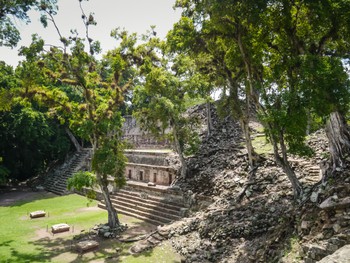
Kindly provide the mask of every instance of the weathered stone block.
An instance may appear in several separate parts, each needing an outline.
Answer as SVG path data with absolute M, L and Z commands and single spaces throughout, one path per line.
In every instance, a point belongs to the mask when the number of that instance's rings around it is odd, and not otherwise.
M 311 202 L 316 203 L 317 202 L 319 193 L 317 192 L 312 192 L 311 197 L 310 195 L 310 200 Z
M 339 199 L 333 196 L 332 196 L 328 198 L 320 204 L 320 208 L 323 209 L 336 209 L 348 207 L 350 206 L 350 197 L 343 198 Z
M 80 253 L 82 253 L 93 250 L 98 248 L 99 244 L 97 241 L 91 240 L 85 240 L 87 241 L 82 241 L 76 244 L 76 250 Z
M 344 263 L 349 263 L 350 255 L 350 245 L 346 245 L 339 249 L 331 255 L 324 257 L 321 261 L 320 259 L 319 263 L 327 263 L 331 262 Z
M 342 227 L 338 224 L 335 224 L 333 225 L 333 229 L 336 233 L 340 232 L 341 228 Z
M 30 213 L 30 218 L 35 218 L 44 217 L 46 216 L 46 212 L 41 210 L 37 211 L 35 211 Z
M 57 224 L 52 226 L 51 229 L 52 229 L 52 233 L 56 234 L 55 233 L 65 232 L 70 230 L 70 226 L 68 224 L 62 223 L 61 224 Z

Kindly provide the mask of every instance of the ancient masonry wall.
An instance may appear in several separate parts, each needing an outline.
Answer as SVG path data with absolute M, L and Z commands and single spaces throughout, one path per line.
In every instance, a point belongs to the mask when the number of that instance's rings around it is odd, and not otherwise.
M 170 153 L 168 152 L 157 151 L 147 150 L 126 150 L 125 154 L 128 159 L 128 163 L 126 164 L 125 175 L 126 179 L 141 182 L 147 183 L 151 182 L 157 185 L 169 186 L 175 178 L 176 174 L 176 168 L 171 166 L 168 161 Z
M 153 136 L 149 133 L 141 129 L 141 127 L 137 124 L 136 119 L 131 116 L 124 116 L 125 121 L 122 129 L 123 131 L 123 138 L 136 148 L 152 148 L 154 149 L 169 148 L 170 144 L 168 140 L 165 139 L 163 140 L 158 139 Z M 165 131 L 166 134 L 170 131 Z

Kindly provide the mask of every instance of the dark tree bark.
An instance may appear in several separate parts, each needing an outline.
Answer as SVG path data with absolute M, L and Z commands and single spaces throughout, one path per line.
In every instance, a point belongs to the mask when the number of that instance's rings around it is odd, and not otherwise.
M 331 157 L 331 162 L 333 171 L 338 167 L 343 167 L 345 159 L 350 152 L 350 130 L 343 116 L 337 111 L 331 113 L 327 122 L 326 128 L 326 132 L 329 142 L 329 150 Z
M 116 209 L 114 208 L 110 198 L 110 196 L 108 188 L 108 181 L 101 178 L 100 177 L 101 182 L 102 194 L 105 202 L 106 208 L 108 212 L 108 226 L 113 229 L 120 225 L 120 223 Z M 98 178 L 101 176 L 97 175 Z
M 71 131 L 66 127 L 65 130 L 68 136 L 75 147 L 78 153 L 79 152 L 83 149 L 82 148 L 81 146 Z
M 278 139 L 274 136 L 271 134 L 269 135 L 271 143 L 272 143 L 273 147 L 274 155 L 276 163 L 283 169 L 292 185 L 295 200 L 299 198 L 303 192 L 303 188 L 294 171 L 290 165 L 287 154 L 287 149 L 285 145 L 283 131 L 280 131 L 280 133 L 278 137 Z M 279 150 L 278 144 L 279 146 L 280 144 L 281 152 Z

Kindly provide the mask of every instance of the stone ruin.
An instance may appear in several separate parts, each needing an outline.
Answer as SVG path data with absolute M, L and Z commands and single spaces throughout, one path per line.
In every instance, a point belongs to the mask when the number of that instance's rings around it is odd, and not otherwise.
M 141 127 L 137 124 L 136 119 L 129 115 L 128 116 L 124 116 L 125 121 L 123 125 L 122 132 L 123 130 L 123 139 L 124 139 L 130 143 L 134 148 L 159 149 L 168 148 L 172 146 L 171 145 L 169 141 L 165 139 L 161 140 L 156 138 L 146 131 L 142 130 Z M 169 132 L 168 129 L 165 133 Z
M 51 230 L 53 234 L 64 232 L 66 232 L 70 230 L 70 226 L 68 224 L 64 223 L 59 223 L 61 224 L 56 224 L 51 227 Z
M 44 217 L 46 216 L 46 212 L 41 210 L 37 210 L 39 211 L 35 211 L 30 213 L 30 217 L 31 219 L 36 218 Z
M 125 156 L 127 157 L 128 161 L 126 165 L 125 176 L 127 180 L 130 180 L 147 183 L 151 183 L 152 186 L 157 185 L 170 186 L 174 180 L 176 176 L 178 167 L 172 164 L 170 159 L 176 160 L 176 156 L 172 152 L 168 151 L 140 150 L 125 150 Z

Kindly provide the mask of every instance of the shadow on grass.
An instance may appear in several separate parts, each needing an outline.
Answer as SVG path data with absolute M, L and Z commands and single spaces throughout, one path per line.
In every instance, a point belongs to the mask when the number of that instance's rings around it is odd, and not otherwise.
M 107 239 L 99 237 L 88 237 L 88 234 L 81 240 L 73 240 L 73 236 L 68 238 L 66 237 L 58 237 L 56 233 L 55 238 L 49 237 L 44 237 L 33 241 L 29 241 L 28 244 L 33 245 L 35 249 L 31 252 L 23 252 L 20 247 L 11 247 L 11 257 L 5 261 L 9 263 L 26 262 L 72 262 L 72 263 L 101 261 L 102 262 L 122 262 L 122 259 L 126 257 L 138 258 L 147 257 L 151 258 L 153 254 L 152 250 L 147 251 L 139 255 L 132 255 L 129 253 L 129 249 L 133 244 L 133 242 L 127 243 L 123 243 L 115 239 Z M 156 227 L 144 222 L 134 222 L 128 229 L 127 237 L 132 238 L 149 233 L 149 228 Z M 94 239 L 99 242 L 99 246 L 97 249 L 81 254 L 76 251 L 76 245 L 79 241 L 89 239 Z M 0 243 L 0 246 L 10 246 L 13 240 Z
M 16 188 L 12 188 L 10 189 L 6 192 L 0 193 L 0 207 L 17 207 L 32 202 L 36 200 L 50 199 L 52 198 L 59 197 L 58 196 L 52 193 L 44 191 L 33 191 L 32 189 L 25 187 L 20 187 Z
M 122 250 L 121 252 L 117 253 L 115 249 L 111 249 L 112 243 L 110 240 L 102 240 L 98 249 L 83 254 L 79 254 L 75 249 L 76 242 L 71 242 L 73 241 L 69 239 L 59 238 L 51 239 L 47 237 L 35 241 L 27 242 L 30 244 L 34 245 L 35 249 L 33 252 L 27 253 L 22 252 L 15 248 L 11 248 L 11 258 L 6 261 L 7 262 L 15 263 L 20 262 L 50 262 L 54 261 L 61 262 L 89 262 L 100 259 L 105 261 L 103 262 L 120 262 L 119 257 L 123 255 L 128 255 L 127 251 Z M 55 260 L 56 256 L 58 258 Z

